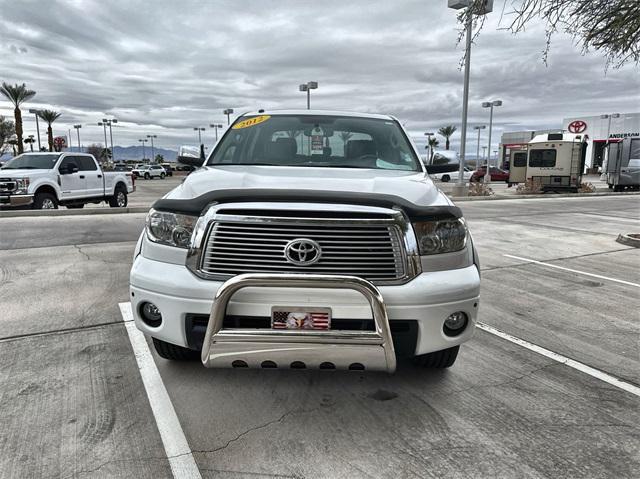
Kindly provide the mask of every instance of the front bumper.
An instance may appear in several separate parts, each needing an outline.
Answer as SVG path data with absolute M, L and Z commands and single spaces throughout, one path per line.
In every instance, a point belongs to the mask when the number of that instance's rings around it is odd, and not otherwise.
M 33 203 L 33 195 L 10 195 L 0 194 L 0 205 L 19 206 L 25 206 L 29 205 Z
M 469 340 L 473 336 L 478 309 L 480 286 L 479 272 L 475 265 L 463 268 L 445 271 L 424 272 L 405 284 L 377 287 L 384 302 L 387 317 L 393 330 L 393 322 L 411 320 L 417 322 L 418 328 L 414 354 L 418 355 L 449 348 Z M 185 347 L 194 346 L 188 337 L 189 318 L 193 316 L 210 316 L 214 299 L 224 282 L 199 279 L 183 265 L 161 262 L 138 255 L 134 261 L 130 278 L 130 289 L 132 308 L 137 327 L 146 334 L 164 341 Z M 253 317 L 269 317 L 273 306 L 331 307 L 333 318 L 372 320 L 372 309 L 370 303 L 358 292 L 342 287 L 322 288 L 299 286 L 282 288 L 267 285 L 258 287 L 254 285 L 236 291 L 229 300 L 226 315 Z M 443 323 L 448 316 L 457 311 L 464 311 L 469 318 L 469 324 L 461 335 L 451 337 L 444 334 Z M 152 327 L 141 320 L 140 313 L 141 304 L 145 302 L 154 303 L 162 313 L 163 321 L 158 327 Z

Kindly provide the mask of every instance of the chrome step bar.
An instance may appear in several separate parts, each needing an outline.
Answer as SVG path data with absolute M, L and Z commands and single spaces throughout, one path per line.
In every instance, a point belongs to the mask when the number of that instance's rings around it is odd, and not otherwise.
M 205 367 L 223 368 L 228 367 L 240 367 L 263 368 L 267 367 L 325 369 L 361 369 L 394 372 L 396 368 L 396 359 L 386 309 L 380 291 L 369 281 L 353 276 L 314 274 L 260 274 L 240 274 L 226 281 L 218 290 L 214 299 L 202 351 L 202 361 Z M 277 330 L 267 329 L 222 329 L 228 302 L 238 290 L 250 287 L 305 288 L 332 289 L 350 289 L 361 293 L 370 305 L 376 331 L 342 331 L 338 330 L 322 331 Z

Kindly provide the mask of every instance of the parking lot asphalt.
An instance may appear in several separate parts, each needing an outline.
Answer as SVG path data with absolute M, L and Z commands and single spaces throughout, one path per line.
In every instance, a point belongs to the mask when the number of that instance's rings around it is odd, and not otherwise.
M 639 477 L 640 469 L 640 398 L 598 378 L 479 329 L 473 340 L 463 346 L 457 364 L 448 371 L 421 370 L 404 363 L 395 375 L 356 372 L 207 370 L 197 363 L 171 363 L 156 357 L 155 361 L 202 477 L 346 477 Z M 0 218 L 0 477 L 171 477 L 171 471 L 117 304 L 128 301 L 128 276 L 134 245 L 144 223 L 144 214 L 100 216 Z M 479 321 L 635 385 L 640 386 L 640 250 L 614 242 L 618 234 L 640 230 L 640 196 L 530 199 L 461 203 L 481 256 L 483 283 Z

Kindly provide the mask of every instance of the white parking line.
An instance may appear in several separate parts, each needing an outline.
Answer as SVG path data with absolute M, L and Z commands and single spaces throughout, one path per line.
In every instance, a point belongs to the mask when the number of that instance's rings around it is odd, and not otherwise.
M 164 447 L 174 478 L 201 479 L 201 475 L 187 441 L 173 406 L 143 334 L 135 327 L 130 303 L 118 303 L 135 356 L 150 404 Z
M 481 322 L 477 322 L 477 327 L 487 332 L 549 358 L 574 369 L 575 369 L 623 390 L 640 397 L 640 387 L 634 385 L 606 373 L 602 371 L 591 367 L 562 355 L 509 334 Z
M 540 261 L 516 256 L 507 254 L 503 254 L 504 257 L 515 259 L 552 268 L 558 269 L 575 273 L 600 279 L 606 280 L 636 287 L 640 288 L 640 284 L 636 283 L 600 275 L 577 270 L 564 267 Z

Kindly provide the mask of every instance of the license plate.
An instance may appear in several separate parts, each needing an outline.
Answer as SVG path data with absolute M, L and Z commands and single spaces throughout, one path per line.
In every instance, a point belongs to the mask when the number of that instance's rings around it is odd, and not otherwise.
M 282 307 L 273 307 L 271 314 L 271 325 L 272 329 L 307 330 L 331 330 L 331 309 L 327 308 Z

